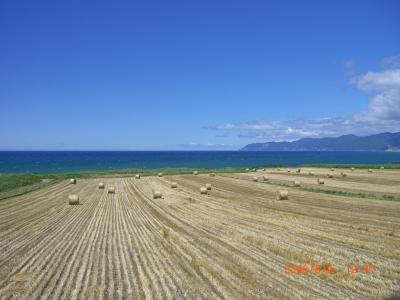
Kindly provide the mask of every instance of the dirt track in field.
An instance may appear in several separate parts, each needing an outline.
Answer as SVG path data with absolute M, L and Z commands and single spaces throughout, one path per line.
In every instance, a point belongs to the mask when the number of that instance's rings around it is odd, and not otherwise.
M 305 191 L 295 187 L 282 187 L 277 184 L 290 184 L 295 179 L 299 180 L 303 187 L 393 195 L 400 196 L 400 171 L 379 170 L 369 173 L 365 170 L 345 171 L 348 175 L 345 179 L 338 174 L 344 170 L 334 170 L 334 178 L 324 177 L 325 183 L 322 187 L 316 183 L 316 179 L 327 174 L 329 170 L 313 169 L 315 176 L 306 175 L 310 169 L 303 169 L 300 174 L 274 170 L 254 173 L 222 174 L 211 177 L 206 174 L 156 177 L 100 179 L 107 185 L 105 190 L 97 189 L 98 179 L 78 180 L 77 184 L 72 185 L 65 181 L 31 193 L 0 202 L 0 299 L 312 299 L 382 299 L 395 295 L 400 291 L 400 202 L 347 197 Z M 288 265 L 313 267 L 306 273 L 288 273 Z M 276 201 L 276 192 L 279 188 L 289 190 L 289 200 Z M 81 204 L 76 206 L 68 205 L 67 196 L 74 193 L 79 194 Z M 199 187 L 211 182 L 213 187 L 208 195 L 200 195 Z M 163 192 L 163 199 L 152 199 L 152 189 Z M 349 264 L 356 264 L 361 268 L 356 272 L 349 272 Z M 109 185 L 115 186 L 116 194 L 106 194 Z M 269 175 L 270 183 L 260 181 L 263 174 Z M 178 188 L 171 189 L 171 181 L 178 182 Z M 253 176 L 259 176 L 260 182 L 252 182 Z M 316 266 L 322 266 L 320 273 L 315 271 Z M 375 266 L 367 270 L 365 266 Z

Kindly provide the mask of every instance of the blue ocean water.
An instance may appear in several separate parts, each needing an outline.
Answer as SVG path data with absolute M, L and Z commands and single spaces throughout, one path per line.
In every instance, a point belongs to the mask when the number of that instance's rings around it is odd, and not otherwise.
M 245 167 L 275 165 L 296 166 L 303 164 L 318 163 L 385 163 L 400 162 L 400 152 L 309 152 L 305 151 L 299 152 L 252 152 L 230 151 L 111 151 L 104 152 L 90 151 L 71 151 L 67 152 L 61 151 L 50 152 L 42 151 L 29 152 L 11 151 L 0 152 L 0 173 L 21 173 L 26 172 L 49 173 L 96 170 L 106 170 L 128 168 L 138 168 L 142 169 L 151 168 L 174 167 L 210 168 L 231 167 Z

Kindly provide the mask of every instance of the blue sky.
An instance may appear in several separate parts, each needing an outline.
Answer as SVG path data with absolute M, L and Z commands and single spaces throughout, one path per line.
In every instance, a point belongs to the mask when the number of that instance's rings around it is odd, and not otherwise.
M 291 140 L 303 137 L 333 136 L 349 133 L 365 135 L 383 131 L 400 131 L 400 1 L 107 1 L 24 1 L 6 0 L 0 3 L 0 150 L 54 150 L 235 149 L 248 143 L 277 140 Z

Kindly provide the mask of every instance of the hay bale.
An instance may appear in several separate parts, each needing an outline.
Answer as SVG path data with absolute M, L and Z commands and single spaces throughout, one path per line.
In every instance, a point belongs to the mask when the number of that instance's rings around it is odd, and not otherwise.
M 212 187 L 211 183 L 206 183 L 205 186 L 207 190 L 211 190 L 212 188 Z
M 344 177 L 348 176 L 347 175 L 346 173 L 342 172 L 341 171 L 341 176 Z
M 267 170 L 265 168 L 261 168 L 263 169 L 261 170 L 265 172 Z
M 98 185 L 99 190 L 100 189 L 104 189 L 105 188 L 105 184 L 102 182 L 101 181 Z
M 163 173 L 158 173 L 158 177 L 163 177 Z
M 71 178 L 69 182 L 71 183 L 69 184 L 76 184 L 76 182 L 77 182 L 75 178 Z
M 199 174 L 198 171 L 194 171 L 193 174 L 194 175 L 198 175 Z
M 281 169 L 279 168 L 277 168 L 277 171 L 281 171 Z
M 263 181 L 268 181 L 269 179 L 267 175 L 263 175 Z
M 215 177 L 215 173 L 210 173 L 209 176 L 211 177 Z
M 322 178 L 318 178 L 317 182 L 318 184 L 323 185 L 324 183 L 324 179 Z
M 244 170 L 248 171 L 251 169 L 247 168 Z
M 252 172 L 253 170 L 253 172 L 257 172 L 256 168 L 253 168 Z
M 332 173 L 334 171 L 336 170 L 333 168 L 330 169 Z
M 371 173 L 373 172 L 372 169 L 368 169 L 368 172 Z
M 159 191 L 153 191 L 153 199 L 161 199 L 162 197 L 162 193 Z
M 352 173 L 355 169 L 353 166 L 351 169 Z
M 108 194 L 114 194 L 115 192 L 115 187 L 111 186 L 108 188 Z
M 296 173 L 301 173 L 301 169 L 299 167 L 296 171 Z
M 68 196 L 68 201 L 69 205 L 78 205 L 79 203 L 79 196 L 75 194 L 72 194 Z
M 386 168 L 383 166 L 380 167 L 381 171 L 382 170 Z
M 253 179 L 254 182 L 258 182 L 258 177 L 254 176 Z
M 314 176 L 314 172 L 310 171 L 307 173 L 311 176 Z
M 288 173 L 291 173 L 291 170 L 287 170 Z
M 171 188 L 177 188 L 177 183 L 176 182 L 172 182 L 171 184 Z
M 200 187 L 200 194 L 207 194 L 208 192 L 206 187 Z
M 140 179 L 141 175 L 140 177 L 140 174 L 136 174 L 135 177 L 136 179 Z
M 332 173 L 328 173 L 327 176 L 329 178 L 333 178 L 333 174 Z
M 277 200 L 288 200 L 288 196 L 289 192 L 286 190 L 278 190 L 277 193 Z
M 293 184 L 295 187 L 300 187 L 300 182 L 296 180 L 295 181 L 294 179 Z

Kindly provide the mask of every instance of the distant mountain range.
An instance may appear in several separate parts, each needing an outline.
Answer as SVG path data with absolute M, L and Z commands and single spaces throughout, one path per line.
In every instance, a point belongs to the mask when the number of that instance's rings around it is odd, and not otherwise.
M 400 132 L 392 133 L 387 132 L 379 134 L 367 136 L 345 135 L 339 137 L 319 138 L 305 138 L 290 142 L 275 142 L 255 143 L 249 144 L 242 148 L 241 151 L 400 151 Z

